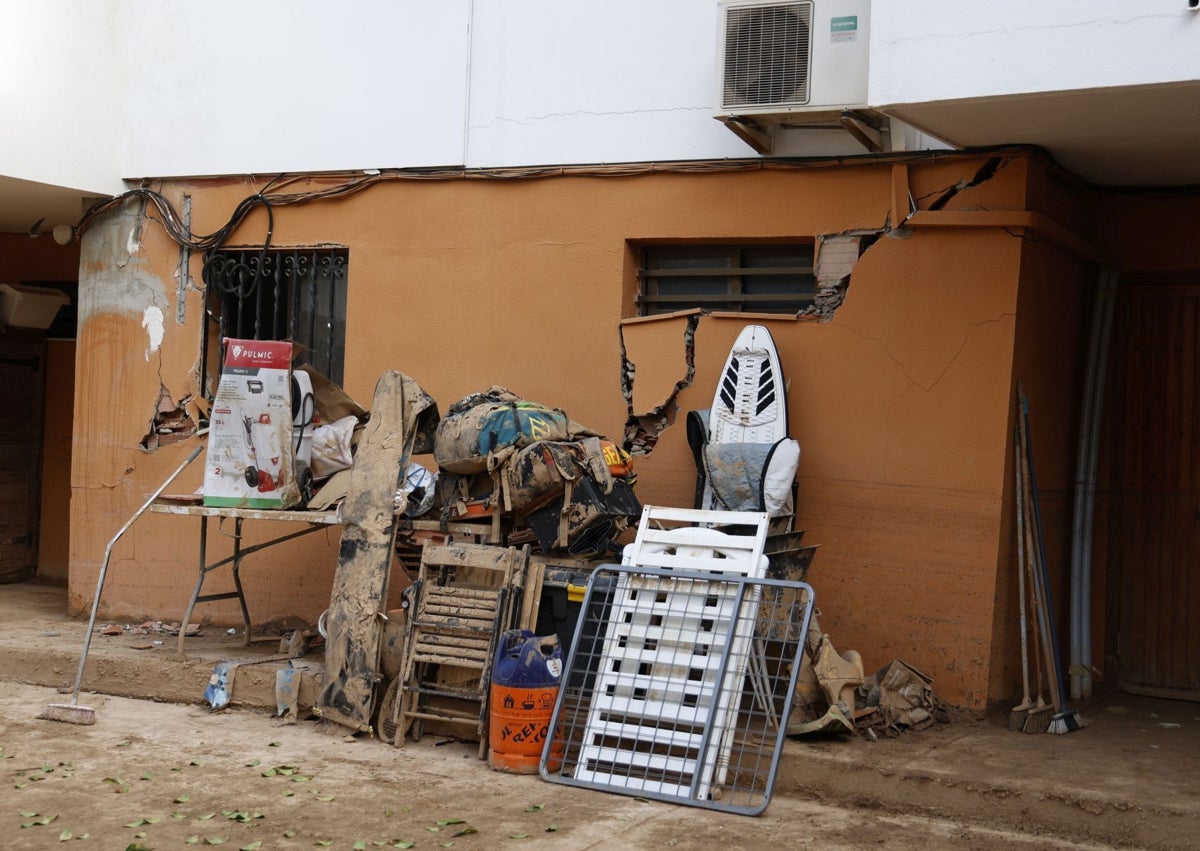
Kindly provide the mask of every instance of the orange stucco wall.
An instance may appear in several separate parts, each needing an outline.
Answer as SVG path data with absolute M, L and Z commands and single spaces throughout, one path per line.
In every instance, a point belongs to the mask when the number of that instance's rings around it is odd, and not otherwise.
M 938 693 L 950 703 L 979 708 L 1012 677 L 993 677 L 995 618 L 1008 618 L 999 572 L 1004 568 L 1013 361 L 1025 313 L 1052 316 L 1063 304 L 1028 308 L 1025 287 L 1044 289 L 1056 261 L 1028 260 L 1027 243 L 1002 229 L 894 231 L 868 248 L 855 269 L 845 302 L 829 322 L 768 319 L 790 381 L 791 432 L 802 444 L 797 523 L 821 549 L 811 572 L 824 627 L 839 648 L 860 650 L 870 671 L 898 657 L 933 676 Z M 884 227 L 891 209 L 891 166 L 866 164 L 815 169 L 523 180 L 395 181 L 340 200 L 277 209 L 274 245 L 337 243 L 350 247 L 345 389 L 367 406 L 378 374 L 391 367 L 409 373 L 445 407 L 462 396 L 496 383 L 566 411 L 577 420 L 619 438 L 628 413 L 621 389 L 621 333 L 636 370 L 634 414 L 661 403 L 685 370 L 681 321 L 626 323 L 635 286 L 632 245 L 640 241 L 794 239 Z M 186 455 L 190 441 L 147 453 L 139 449 L 162 384 L 176 400 L 196 391 L 200 303 L 196 288 L 186 291 L 184 322 L 176 322 L 178 249 L 152 221 L 140 228 L 136 204 L 103 218 L 85 237 L 72 490 L 71 607 L 78 612 L 88 603 L 107 539 Z M 102 611 L 111 616 L 178 618 L 195 579 L 197 521 L 148 514 L 115 549 Z M 326 605 L 336 557 L 336 534 L 332 530 L 248 559 L 243 577 L 255 621 L 295 616 L 313 620 Z M 639 496 L 648 504 L 690 505 L 695 474 L 680 415 L 650 456 L 638 460 Z M 696 331 L 694 382 L 678 396 L 678 411 L 709 407 L 719 367 L 745 318 L 706 316 Z M 952 195 L 945 210 L 1024 210 L 1030 175 L 1027 159 L 1016 156 L 987 181 Z M 255 183 L 230 181 L 170 185 L 170 198 L 191 194 L 194 232 L 215 231 Z M 911 164 L 910 186 L 919 206 L 972 178 L 986 158 L 952 158 Z M 258 210 L 236 231 L 229 245 L 261 244 L 267 217 Z M 162 348 L 152 347 L 143 323 L 152 305 L 165 316 Z M 199 616 L 236 623 L 236 604 L 202 604 Z M 193 490 L 202 478 L 199 460 L 171 490 Z M 226 542 L 210 534 L 215 556 Z

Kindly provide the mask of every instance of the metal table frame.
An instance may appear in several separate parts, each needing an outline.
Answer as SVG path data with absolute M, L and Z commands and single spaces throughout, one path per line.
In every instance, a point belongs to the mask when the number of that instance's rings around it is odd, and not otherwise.
M 183 516 L 195 516 L 200 518 L 200 534 L 197 581 L 180 625 L 177 652 L 180 657 L 184 656 L 184 643 L 187 628 L 196 604 L 225 599 L 238 599 L 245 626 L 243 645 L 249 646 L 252 626 L 240 574 L 241 563 L 245 556 L 331 526 L 340 526 L 341 522 L 336 510 L 319 511 L 297 510 L 254 509 L 204 506 L 173 501 L 156 500 L 149 508 L 153 512 Z M 259 520 L 306 523 L 305 528 L 244 548 L 241 543 L 243 523 L 247 520 Z M 207 560 L 208 521 L 210 517 L 234 519 L 233 554 L 210 564 Z M 201 593 L 206 578 L 209 573 L 231 563 L 235 591 L 208 594 Z
M 200 518 L 200 535 L 197 580 L 181 622 L 177 648 L 177 655 L 183 658 L 186 631 L 196 604 L 225 599 L 238 599 L 245 627 L 243 645 L 250 645 L 252 625 L 240 575 L 241 562 L 245 556 L 325 528 L 342 525 L 337 509 L 307 510 L 257 509 L 205 506 L 161 497 L 150 503 L 149 510 L 157 513 Z M 210 517 L 234 519 L 233 554 L 208 565 L 207 560 L 208 521 Z M 242 527 L 245 520 L 259 520 L 308 524 L 305 528 L 246 547 L 241 546 Z M 486 534 L 487 528 L 480 524 L 452 523 L 403 519 L 400 525 L 401 530 L 437 532 L 476 541 Z M 201 593 L 207 574 L 231 564 L 235 591 L 208 594 Z

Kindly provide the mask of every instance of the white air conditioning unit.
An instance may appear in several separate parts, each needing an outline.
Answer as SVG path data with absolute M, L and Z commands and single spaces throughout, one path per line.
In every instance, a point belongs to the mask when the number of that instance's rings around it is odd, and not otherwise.
M 715 118 L 723 120 L 745 118 L 761 126 L 834 120 L 845 110 L 864 110 L 867 104 L 870 0 L 789 0 L 780 3 L 763 0 L 723 0 L 719 5 Z

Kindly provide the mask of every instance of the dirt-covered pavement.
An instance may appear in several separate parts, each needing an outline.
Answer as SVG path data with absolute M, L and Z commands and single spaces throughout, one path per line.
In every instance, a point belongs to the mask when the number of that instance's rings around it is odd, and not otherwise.
M 284 725 L 265 715 L 240 709 L 214 713 L 206 708 L 86 694 L 82 702 L 95 707 L 98 723 L 89 727 L 36 719 L 37 712 L 65 697 L 48 688 L 7 683 L 0 698 L 0 845 L 6 849 L 156 849 L 218 846 L 231 849 L 516 848 L 532 845 L 567 848 L 890 848 L 1105 847 L 1067 843 L 943 820 L 871 812 L 778 796 L 762 817 L 737 816 L 567 787 L 491 771 L 475 757 L 475 747 L 425 740 L 398 750 L 367 739 L 349 740 L 323 732 L 315 721 Z

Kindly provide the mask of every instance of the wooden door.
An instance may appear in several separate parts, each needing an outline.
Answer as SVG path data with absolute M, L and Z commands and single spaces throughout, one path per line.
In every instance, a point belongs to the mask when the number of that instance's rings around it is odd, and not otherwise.
M 42 389 L 45 341 L 42 332 L 31 333 L 8 327 L 0 337 L 0 582 L 19 581 L 32 575 L 37 553 L 37 530 L 42 422 Z
M 1130 691 L 1200 700 L 1200 285 L 1147 285 L 1128 289 L 1123 418 L 1121 480 L 1121 600 L 1118 644 L 1121 686 Z

